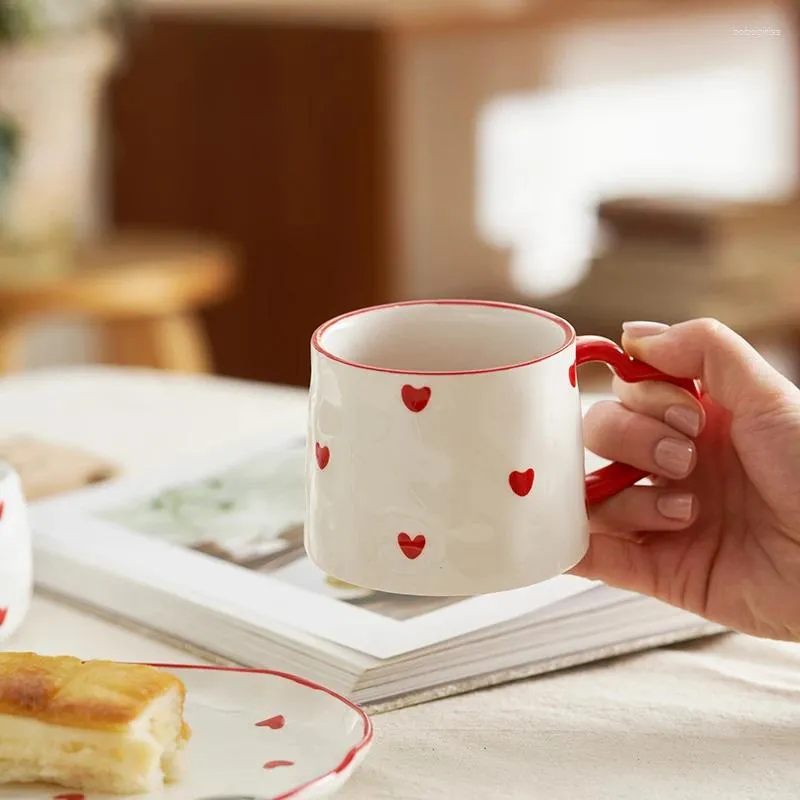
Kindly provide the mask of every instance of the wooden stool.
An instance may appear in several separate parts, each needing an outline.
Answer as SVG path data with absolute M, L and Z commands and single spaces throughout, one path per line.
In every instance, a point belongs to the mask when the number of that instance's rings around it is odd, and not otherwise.
M 204 329 L 195 314 L 199 308 L 222 301 L 230 293 L 235 277 L 235 266 L 230 252 L 223 246 L 195 240 L 152 236 L 120 236 L 85 248 L 76 255 L 76 269 L 49 281 L 0 281 L 0 373 L 18 370 L 22 367 L 26 326 L 33 320 L 55 314 L 82 316 L 100 322 L 106 361 L 117 365 L 149 367 L 188 372 L 209 372 L 213 368 Z

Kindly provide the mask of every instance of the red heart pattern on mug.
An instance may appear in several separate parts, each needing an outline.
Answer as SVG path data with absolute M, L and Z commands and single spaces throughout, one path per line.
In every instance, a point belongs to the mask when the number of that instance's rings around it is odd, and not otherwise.
M 421 555 L 426 545 L 426 537 L 420 533 L 412 539 L 408 533 L 402 532 L 397 537 L 398 544 L 404 556 L 410 560 L 415 560 Z
M 402 387 L 401 394 L 403 402 L 408 409 L 414 413 L 418 413 L 424 410 L 427 406 L 430 400 L 432 392 L 430 388 L 426 386 L 417 388 L 407 384 Z
M 535 469 L 531 468 L 525 471 L 515 471 L 511 472 L 508 479 L 510 487 L 514 493 L 521 497 L 527 496 L 533 488 L 535 475 Z
M 416 387 L 406 383 L 401 390 L 401 398 L 407 409 L 413 413 L 420 413 L 428 406 L 433 392 L 429 386 Z M 410 560 L 415 560 L 421 556 L 427 544 L 426 536 L 418 534 L 412 538 L 407 532 L 401 532 L 397 537 L 397 543 L 404 556 Z M 530 468 L 523 471 L 512 471 L 508 477 L 509 486 L 517 496 L 526 497 L 533 489 L 535 478 L 535 470 Z M 329 465 L 331 454 L 330 448 L 317 442 L 315 446 L 316 460 L 321 471 Z M 286 722 L 280 715 L 255 724 L 260 727 L 281 728 Z M 572 364 L 569 369 L 569 381 L 574 388 L 577 384 L 577 364 Z
M 321 445 L 318 441 L 316 444 L 316 459 L 320 470 L 324 470 L 327 466 L 330 460 L 330 447 Z

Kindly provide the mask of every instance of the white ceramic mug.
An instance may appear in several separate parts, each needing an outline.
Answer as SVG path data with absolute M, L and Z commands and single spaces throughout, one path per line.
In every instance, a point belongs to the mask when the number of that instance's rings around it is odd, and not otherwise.
M 29 611 L 33 587 L 32 546 L 27 507 L 19 476 L 9 464 L 0 461 L 0 642 L 7 640 L 19 627 Z
M 588 547 L 587 503 L 600 502 L 647 476 L 632 467 L 615 463 L 585 478 L 581 407 L 576 376 L 578 364 L 602 360 L 627 381 L 667 380 L 695 392 L 694 383 L 673 379 L 626 355 L 615 343 L 599 337 L 577 337 L 570 323 L 549 313 L 521 305 L 463 300 L 439 300 L 400 303 L 354 311 L 323 324 L 313 335 L 308 444 L 306 549 L 313 562 L 330 576 L 358 586 L 395 593 L 435 596 L 464 596 L 508 590 L 536 583 L 567 571 L 582 558 Z

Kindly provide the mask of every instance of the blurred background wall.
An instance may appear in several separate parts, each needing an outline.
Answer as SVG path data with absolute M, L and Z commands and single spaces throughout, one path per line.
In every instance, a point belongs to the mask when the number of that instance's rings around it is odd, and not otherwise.
M 752 7 L 692 18 L 586 24 L 553 33 L 548 45 L 541 92 L 500 97 L 489 104 L 481 119 L 480 176 L 478 219 L 485 239 L 513 249 L 512 271 L 518 285 L 536 294 L 568 288 L 581 277 L 598 242 L 596 204 L 615 196 L 658 194 L 734 199 L 762 199 L 786 196 L 795 190 L 800 143 L 796 86 L 798 75 L 797 44 L 790 12 L 776 7 Z
M 598 220 L 598 206 L 616 198 L 662 197 L 749 203 L 770 202 L 793 203 L 799 151 L 797 13 L 793 3 L 698 2 L 540 3 L 351 0 L 347 2 L 246 0 L 232 2 L 148 0 L 125 35 L 120 65 L 102 99 L 102 130 L 94 146 L 95 174 L 81 214 L 92 221 L 93 235 L 125 229 L 210 236 L 231 244 L 236 252 L 241 291 L 202 314 L 217 371 L 241 377 L 297 383 L 306 381 L 307 339 L 316 323 L 358 305 L 410 297 L 483 296 L 568 309 L 578 329 L 614 315 L 589 313 L 569 292 L 585 277 L 605 241 Z M 99 360 L 104 356 L 96 324 L 55 314 L 31 323 L 25 346 L 24 366 Z M 787 322 L 785 334 L 768 325 L 752 327 L 789 371 L 795 338 Z M 707 214 L 709 227 L 729 212 L 717 208 Z M 794 272 L 780 253 L 778 272 Z

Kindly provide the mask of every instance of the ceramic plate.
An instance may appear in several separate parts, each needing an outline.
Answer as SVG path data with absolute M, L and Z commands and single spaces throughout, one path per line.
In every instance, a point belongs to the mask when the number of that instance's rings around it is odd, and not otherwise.
M 363 760 L 372 741 L 372 724 L 364 712 L 338 694 L 292 675 L 267 671 L 169 665 L 156 665 L 178 676 L 187 687 L 186 718 L 194 733 L 187 752 L 187 769 L 183 780 L 156 793 L 136 796 L 137 800 L 307 800 L 334 795 Z M 111 800 L 109 795 L 75 792 L 37 784 L 33 786 L 0 786 L 0 799 L 15 800 Z

